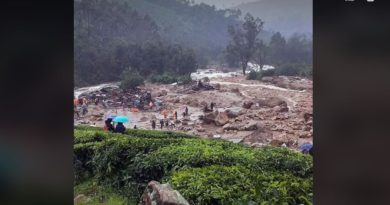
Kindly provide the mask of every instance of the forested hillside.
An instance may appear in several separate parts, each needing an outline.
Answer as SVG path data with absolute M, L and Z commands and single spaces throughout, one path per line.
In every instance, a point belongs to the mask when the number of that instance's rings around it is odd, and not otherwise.
M 143 73 L 151 67 L 147 65 L 142 66 L 143 61 L 147 61 L 157 54 L 159 58 L 163 55 L 147 52 L 139 52 L 154 46 L 169 56 L 180 55 L 175 59 L 188 59 L 192 64 L 187 68 L 173 68 L 174 73 L 178 69 L 190 71 L 195 69 L 194 60 L 187 57 L 195 58 L 198 64 L 203 65 L 210 61 L 223 59 L 223 53 L 229 37 L 227 31 L 228 25 L 236 23 L 239 15 L 237 12 L 228 10 L 218 10 L 214 7 L 204 4 L 194 4 L 189 1 L 167 0 L 163 1 L 155 0 L 123 0 L 119 1 L 99 0 L 95 1 L 79 0 L 74 3 L 75 10 L 74 27 L 75 49 L 75 82 L 76 86 L 119 80 L 122 71 L 128 67 L 138 66 Z M 147 62 L 147 64 L 155 64 L 160 62 Z M 142 48 L 148 43 L 148 48 Z M 145 73 L 155 73 L 153 70 Z M 170 62 L 163 62 L 166 66 Z
M 164 41 L 171 43 L 177 43 L 186 47 L 193 48 L 198 57 L 197 59 L 202 65 L 208 61 L 215 60 L 218 56 L 221 57 L 221 53 L 226 45 L 229 37 L 227 31 L 228 25 L 237 23 L 238 15 L 237 11 L 225 10 L 218 10 L 213 6 L 205 4 L 199 4 L 191 3 L 191 1 L 185 0 L 123 0 L 121 1 L 126 2 L 141 13 L 150 15 L 159 27 L 159 33 Z

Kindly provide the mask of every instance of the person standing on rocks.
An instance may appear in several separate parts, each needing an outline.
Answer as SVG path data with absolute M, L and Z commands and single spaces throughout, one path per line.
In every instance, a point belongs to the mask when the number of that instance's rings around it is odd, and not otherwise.
M 177 118 L 177 111 L 175 111 L 174 114 L 174 119 L 176 122 Z
M 152 120 L 151 124 L 152 122 L 152 129 L 154 130 L 156 126 L 156 121 L 154 120 Z
M 214 102 L 212 102 L 211 101 L 210 106 L 212 112 L 215 104 L 214 103 Z
M 169 120 L 167 118 L 165 121 L 165 125 L 168 129 L 169 125 Z
M 163 119 L 160 119 L 160 129 L 163 129 L 164 123 Z
M 185 110 L 185 115 L 188 116 L 188 107 L 186 105 Z

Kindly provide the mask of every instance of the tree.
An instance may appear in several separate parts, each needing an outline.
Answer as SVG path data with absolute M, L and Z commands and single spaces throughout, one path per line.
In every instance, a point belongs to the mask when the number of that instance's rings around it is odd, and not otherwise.
M 267 52 L 268 48 L 261 39 L 260 41 L 256 42 L 256 53 L 254 55 L 254 60 L 260 67 L 260 69 L 261 71 L 266 62 Z
M 270 51 L 270 57 L 271 63 L 276 64 L 280 64 L 286 61 L 286 55 L 285 57 L 286 51 L 286 41 L 284 37 L 278 32 L 271 37 L 270 45 L 269 43 Z
M 258 42 L 257 37 L 263 27 L 264 22 L 257 18 L 255 19 L 252 15 L 248 13 L 243 20 L 245 20 L 240 27 L 229 26 L 228 29 L 231 38 L 231 42 L 229 44 L 226 49 L 228 55 L 232 55 L 236 56 L 239 61 L 243 71 L 244 76 L 245 75 L 248 62 L 251 60 L 256 50 L 256 42 Z
M 130 68 L 126 69 L 128 70 L 124 70 L 121 77 L 120 88 L 124 90 L 129 89 L 134 89 L 139 86 L 144 84 L 144 80 L 142 76 L 141 76 L 136 72 L 134 72 L 134 70 Z

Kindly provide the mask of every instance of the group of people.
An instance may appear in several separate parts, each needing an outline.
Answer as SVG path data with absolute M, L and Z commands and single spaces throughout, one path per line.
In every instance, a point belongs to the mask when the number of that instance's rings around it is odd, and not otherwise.
M 80 114 L 84 116 L 85 115 L 88 113 L 88 103 L 89 103 L 87 99 L 85 97 L 83 98 L 76 98 L 74 95 L 74 114 L 77 115 L 78 119 L 80 116 Z
M 104 130 L 109 132 L 118 133 L 124 134 L 126 130 L 126 127 L 122 124 L 124 123 L 118 122 L 116 126 L 115 125 L 115 121 L 114 123 L 112 118 L 109 118 L 105 120 Z M 134 125 L 134 129 L 137 129 L 137 127 L 138 126 Z
M 217 103 L 211 102 L 210 104 L 210 108 L 209 110 L 207 103 L 204 107 L 203 110 L 204 112 L 208 112 L 213 111 L 216 104 Z

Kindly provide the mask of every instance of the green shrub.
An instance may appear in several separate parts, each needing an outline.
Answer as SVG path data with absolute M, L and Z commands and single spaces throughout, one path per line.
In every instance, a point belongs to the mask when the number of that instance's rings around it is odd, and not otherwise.
M 186 169 L 175 172 L 165 180 L 171 184 L 192 204 L 248 204 L 252 201 L 256 204 L 260 203 L 265 204 L 305 204 L 305 200 L 312 201 L 312 180 L 299 178 L 288 174 L 273 172 L 254 172 L 242 166 L 209 166 L 209 167 Z
M 312 157 L 308 155 L 304 155 L 300 153 L 291 151 L 286 148 L 280 148 L 267 147 L 260 149 L 256 150 L 256 162 L 254 166 L 257 167 L 253 169 L 273 171 L 281 171 L 293 174 L 293 175 L 301 177 L 311 177 L 313 173 L 313 164 Z
M 189 73 L 188 75 L 184 75 L 180 76 L 177 78 L 178 84 L 188 84 L 192 82 L 192 79 Z
M 209 166 L 209 167 L 186 169 L 175 172 L 166 181 L 168 182 L 177 190 L 192 204 L 222 204 L 221 202 L 227 202 L 225 204 L 232 204 L 232 200 L 236 199 L 248 200 L 255 197 L 255 189 L 253 181 L 248 177 L 251 171 L 243 167 L 237 166 L 228 167 L 226 166 Z
M 95 167 L 93 163 L 92 162 L 93 156 L 94 158 L 96 148 L 99 144 L 99 142 L 91 142 L 83 144 L 78 144 L 74 145 L 73 153 L 74 152 L 73 158 L 74 170 L 75 184 L 77 184 L 86 179 L 91 177 L 95 175 Z
M 124 138 L 119 138 L 109 139 L 97 147 L 93 159 L 93 163 L 95 166 L 96 172 L 95 176 L 101 183 L 112 186 L 117 188 L 124 187 L 139 189 L 140 192 L 142 192 L 147 182 L 140 184 L 138 178 L 143 177 L 133 173 L 130 168 L 137 166 L 137 161 L 134 159 L 139 159 L 151 152 L 152 152 L 169 145 L 182 143 L 180 139 L 175 139 L 171 138 L 167 139 L 146 139 L 135 137 L 126 137 Z
M 146 183 L 151 180 L 161 180 L 163 176 L 169 174 L 173 171 L 190 167 L 200 167 L 214 165 L 225 165 L 227 166 L 239 164 L 246 164 L 251 163 L 255 159 L 254 154 L 250 149 L 239 145 L 227 142 L 215 140 L 205 140 L 197 139 L 191 140 L 187 139 L 180 144 L 171 145 L 160 149 L 147 155 L 136 159 L 135 163 L 135 167 L 132 167 L 133 171 L 132 171 L 138 178 L 138 182 L 142 183 Z
M 263 71 L 259 72 L 253 71 L 254 70 L 250 71 L 246 78 L 248 80 L 261 80 L 261 79 L 263 76 Z
M 142 76 L 135 72 L 132 72 L 127 70 L 123 72 L 122 77 L 120 84 L 120 88 L 124 90 L 129 89 L 134 89 L 139 86 L 144 84 L 144 80 Z
M 276 76 L 277 75 L 290 76 L 300 76 L 304 68 L 304 66 L 299 64 L 285 64 L 278 66 L 275 71 Z
M 153 83 L 154 83 L 171 84 L 177 82 L 177 78 L 176 76 L 172 74 L 165 73 L 161 75 L 153 75 L 150 77 L 150 81 Z
M 109 134 L 109 133 L 103 131 L 87 130 L 76 130 L 78 129 L 74 130 L 74 144 L 86 143 L 91 142 L 98 142 L 108 138 Z
M 275 69 L 269 69 L 267 70 L 263 70 L 261 71 L 262 77 L 273 76 L 275 76 Z
M 139 197 L 144 190 L 147 183 L 151 180 L 166 180 L 181 188 L 178 190 L 195 204 L 248 204 L 248 200 L 268 204 L 296 204 L 300 203 L 309 204 L 311 200 L 312 186 L 312 161 L 311 157 L 282 148 L 266 148 L 256 149 L 226 141 L 195 138 L 183 133 L 128 129 L 125 134 L 108 133 L 94 127 L 76 126 L 74 133 L 74 155 L 75 185 L 94 178 L 101 186 L 114 188 L 122 195 Z M 199 176 L 199 182 L 195 178 Z

